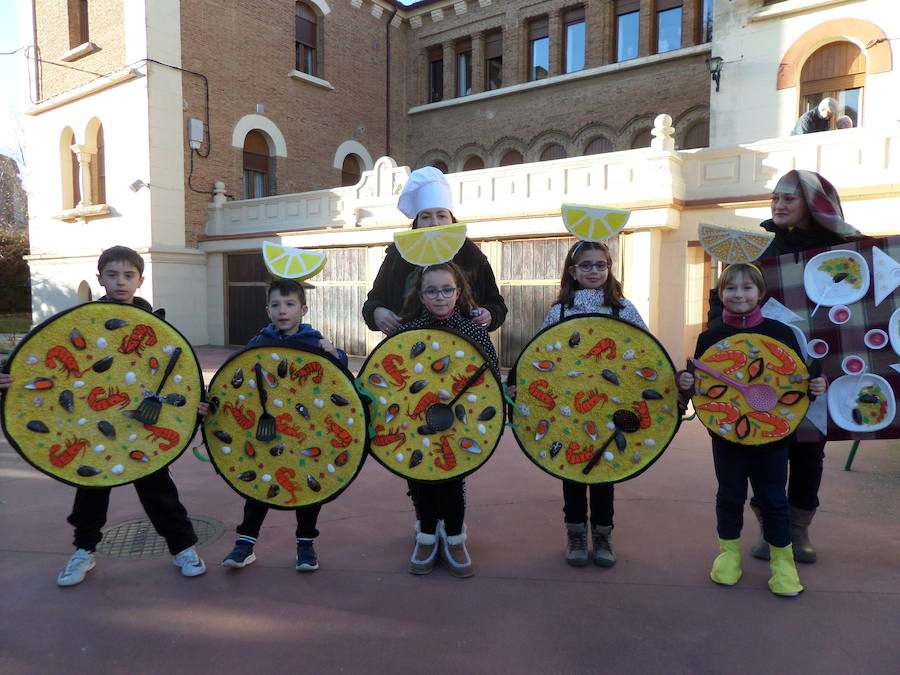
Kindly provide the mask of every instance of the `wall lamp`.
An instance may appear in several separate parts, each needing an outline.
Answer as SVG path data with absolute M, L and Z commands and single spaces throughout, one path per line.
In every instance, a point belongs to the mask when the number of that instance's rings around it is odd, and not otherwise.
M 151 184 L 145 183 L 142 179 L 138 179 L 129 185 L 130 190 L 136 193 L 141 189 L 145 187 L 149 189 Z
M 714 80 L 716 87 L 716 93 L 719 89 L 721 72 L 724 61 L 722 57 L 715 56 L 706 58 L 706 64 L 711 76 L 713 82 Z

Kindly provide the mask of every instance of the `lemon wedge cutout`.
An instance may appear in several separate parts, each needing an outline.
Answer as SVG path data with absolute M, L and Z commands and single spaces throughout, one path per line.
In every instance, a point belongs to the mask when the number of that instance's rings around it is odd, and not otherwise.
M 573 204 L 562 204 L 561 209 L 561 216 L 568 231 L 577 238 L 586 241 L 599 242 L 617 234 L 624 228 L 630 215 L 630 211 L 624 210 L 612 209 L 596 206 Z
M 263 254 L 266 267 L 274 276 L 300 281 L 316 275 L 325 265 L 327 258 L 324 253 L 318 253 L 301 249 L 279 245 L 268 241 L 263 241 Z
M 464 243 L 466 238 L 466 223 L 454 223 L 452 224 L 414 229 L 394 234 L 394 240 L 399 253 L 402 257 L 413 265 L 422 266 L 432 265 L 452 260 Z
M 756 228 L 751 230 L 736 227 L 706 224 L 701 223 L 698 228 L 699 240 L 705 251 L 712 257 L 728 264 L 743 263 L 751 262 L 760 257 L 774 238 L 774 234 Z

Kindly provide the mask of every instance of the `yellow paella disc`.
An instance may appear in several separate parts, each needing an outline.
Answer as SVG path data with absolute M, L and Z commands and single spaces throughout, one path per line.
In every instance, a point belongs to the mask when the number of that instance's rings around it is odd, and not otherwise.
M 383 340 L 368 357 L 358 377 L 360 383 L 376 400 L 372 415 L 374 428 L 370 451 L 379 462 L 392 472 L 409 479 L 436 482 L 466 475 L 483 465 L 492 454 L 503 432 L 505 417 L 501 386 L 497 376 L 486 365 L 485 357 L 475 345 L 456 333 L 438 329 L 418 329 L 401 333 Z
M 809 406 L 808 387 L 808 371 L 804 362 L 794 351 L 779 340 L 758 334 L 740 333 L 719 342 L 705 351 L 698 363 L 694 363 L 695 393 L 692 400 L 699 419 L 710 431 L 732 442 L 744 445 L 763 445 L 779 441 L 792 434 L 804 417 Z
M 516 404 L 511 418 L 518 443 L 528 457 L 542 469 L 555 476 L 583 483 L 612 483 L 632 478 L 643 471 L 659 457 L 673 437 L 679 425 L 674 367 L 666 351 L 651 334 L 627 322 L 601 314 L 577 315 L 544 329 L 522 351 L 515 366 Z
M 15 449 L 37 469 L 64 482 L 85 487 L 109 487 L 128 483 L 155 472 L 173 461 L 185 450 L 197 427 L 196 405 L 202 400 L 202 376 L 196 357 L 186 339 L 172 326 L 156 316 L 134 306 L 111 303 L 88 303 L 57 314 L 33 330 L 18 346 L 6 366 L 15 381 L 2 400 L 2 422 L 5 433 Z M 170 361 L 174 366 L 166 377 L 165 372 Z
M 332 500 L 343 491 L 360 471 L 367 448 L 367 411 L 355 389 L 351 374 L 322 353 L 274 342 L 254 345 L 234 355 L 217 371 L 209 387 L 211 411 L 203 426 L 204 440 L 215 468 L 228 484 L 240 494 L 279 509 L 292 509 Z

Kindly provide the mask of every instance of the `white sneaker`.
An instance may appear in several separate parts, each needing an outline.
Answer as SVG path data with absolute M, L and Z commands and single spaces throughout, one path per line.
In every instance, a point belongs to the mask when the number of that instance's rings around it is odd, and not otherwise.
M 73 554 L 68 561 L 65 567 L 58 576 L 57 581 L 58 586 L 64 587 L 76 585 L 80 583 L 84 580 L 86 573 L 94 568 L 96 563 L 93 553 L 84 549 L 79 548 Z
M 188 577 L 198 576 L 204 574 L 206 570 L 205 564 L 198 554 L 195 548 L 192 546 L 176 554 L 173 559 L 173 565 L 179 567 L 182 575 Z

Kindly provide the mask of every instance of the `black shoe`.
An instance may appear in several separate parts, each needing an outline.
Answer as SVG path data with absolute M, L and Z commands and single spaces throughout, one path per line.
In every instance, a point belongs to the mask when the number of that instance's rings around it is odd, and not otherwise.
M 310 571 L 314 571 L 318 569 L 318 563 L 312 540 L 301 540 L 297 542 L 297 555 L 296 570 L 301 572 Z
M 222 566 L 236 568 L 242 568 L 254 562 L 256 559 L 252 544 L 242 540 L 238 540 L 233 549 L 222 562 Z

